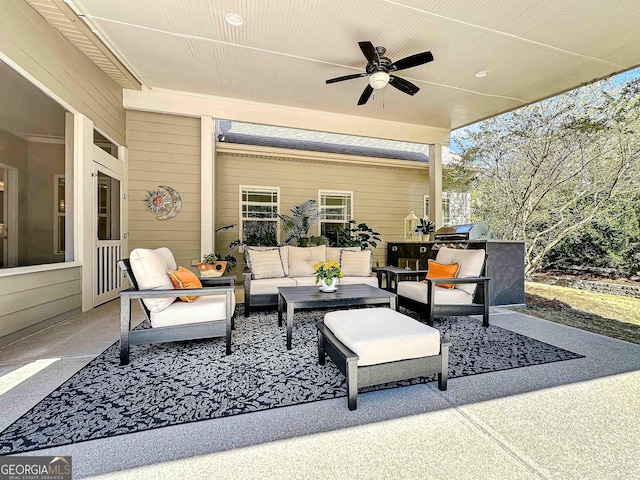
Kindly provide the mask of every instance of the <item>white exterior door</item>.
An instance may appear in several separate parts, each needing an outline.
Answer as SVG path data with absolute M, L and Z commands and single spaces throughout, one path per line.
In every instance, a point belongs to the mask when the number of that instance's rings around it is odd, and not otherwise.
M 99 148 L 94 146 L 93 182 L 94 200 L 94 222 L 95 242 L 93 270 L 94 286 L 93 304 L 96 306 L 116 298 L 123 287 L 123 275 L 117 265 L 117 261 L 121 259 L 126 248 L 123 215 L 124 186 L 123 179 L 123 164 Z

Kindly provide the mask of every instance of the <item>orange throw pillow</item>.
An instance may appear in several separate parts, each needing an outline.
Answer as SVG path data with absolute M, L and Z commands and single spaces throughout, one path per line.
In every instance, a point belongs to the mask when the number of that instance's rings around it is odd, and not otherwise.
M 202 284 L 197 276 L 189 270 L 181 266 L 179 266 L 177 271 L 169 270 L 167 272 L 173 284 L 175 289 L 185 289 L 202 288 Z M 186 302 L 192 302 L 199 297 L 193 296 L 181 296 L 179 300 Z
M 428 270 L 426 278 L 456 278 L 460 268 L 460 266 L 458 263 L 448 264 L 442 264 L 437 262 L 433 260 L 428 260 Z M 455 288 L 453 284 L 439 284 L 436 286 L 449 289 Z

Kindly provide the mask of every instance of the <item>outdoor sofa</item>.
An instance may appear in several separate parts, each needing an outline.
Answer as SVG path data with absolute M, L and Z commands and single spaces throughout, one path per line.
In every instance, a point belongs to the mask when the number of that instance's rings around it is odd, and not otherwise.
M 371 276 L 372 250 L 362 250 L 358 247 L 344 248 L 322 246 L 311 247 L 296 247 L 292 246 L 272 247 L 247 247 L 245 252 L 247 265 L 251 272 L 244 273 L 244 315 L 249 317 L 252 307 L 276 306 L 278 302 L 278 287 L 312 286 L 316 284 L 313 265 L 320 261 L 334 260 L 340 263 L 344 277 L 339 280 L 338 285 L 353 284 L 367 284 L 374 287 L 378 286 L 377 278 Z

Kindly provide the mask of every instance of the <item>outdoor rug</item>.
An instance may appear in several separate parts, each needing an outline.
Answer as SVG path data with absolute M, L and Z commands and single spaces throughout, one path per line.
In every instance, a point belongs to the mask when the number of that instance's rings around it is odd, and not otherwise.
M 346 381 L 330 360 L 324 366 L 318 365 L 316 323 L 326 311 L 300 311 L 295 314 L 292 351 L 285 350 L 285 327 L 277 327 L 277 312 L 255 313 L 244 319 L 241 304 L 238 308 L 232 342 L 234 354 L 225 356 L 223 339 L 204 340 L 132 347 L 130 365 L 119 367 L 119 344 L 115 343 L 0 434 L 0 454 L 11 454 L 173 425 L 346 396 Z M 435 326 L 452 341 L 449 362 L 450 378 L 579 358 L 576 354 L 493 325 L 485 329 L 480 321 L 466 317 L 436 319 Z M 368 389 L 389 388 L 433 381 L 437 377 L 431 376 Z

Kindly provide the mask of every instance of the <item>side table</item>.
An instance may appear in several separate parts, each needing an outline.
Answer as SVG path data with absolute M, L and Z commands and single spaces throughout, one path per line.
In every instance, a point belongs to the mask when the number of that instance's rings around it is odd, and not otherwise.
M 419 270 L 413 270 L 400 267 L 390 266 L 386 266 L 384 267 L 375 267 L 371 269 L 377 273 L 379 288 L 382 288 L 382 277 L 385 276 L 386 282 L 385 289 L 394 293 L 397 293 L 398 276 L 401 275 L 404 277 L 415 277 L 417 278 L 425 275 L 427 271 Z
M 235 276 L 228 276 L 224 275 L 219 277 L 199 277 L 201 283 L 203 287 L 222 286 L 230 286 L 235 287 Z

